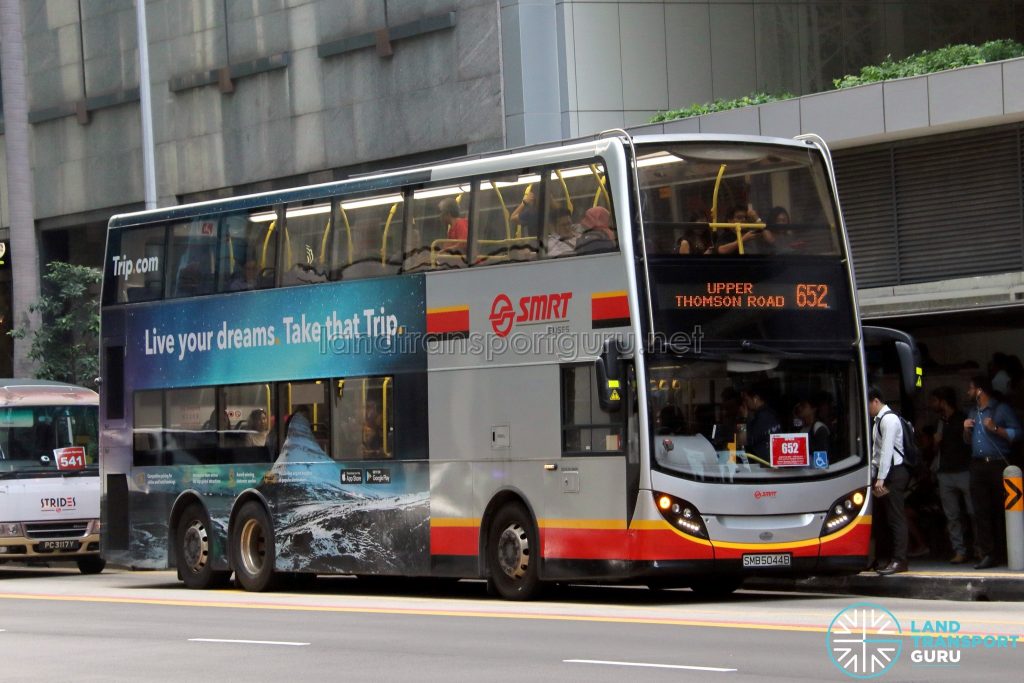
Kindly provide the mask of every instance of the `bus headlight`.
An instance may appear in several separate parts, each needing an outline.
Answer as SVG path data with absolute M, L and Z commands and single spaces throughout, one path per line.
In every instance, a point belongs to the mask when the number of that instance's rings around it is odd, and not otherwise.
M 0 537 L 18 537 L 22 536 L 22 527 L 20 523 L 0 523 Z
M 829 507 L 819 536 L 830 535 L 848 526 L 859 514 L 866 499 L 865 490 L 858 489 L 836 500 Z
M 687 501 L 664 493 L 654 492 L 653 494 L 656 506 L 665 519 L 675 528 L 688 535 L 703 539 L 708 539 L 708 533 L 702 517 L 696 507 Z
M 88 535 L 99 534 L 101 529 L 101 519 L 94 519 L 90 521 L 90 526 L 87 533 Z

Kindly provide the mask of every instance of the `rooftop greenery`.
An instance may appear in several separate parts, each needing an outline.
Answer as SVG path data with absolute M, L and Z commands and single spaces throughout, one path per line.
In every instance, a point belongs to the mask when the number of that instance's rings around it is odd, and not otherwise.
M 881 64 L 866 66 L 857 75 L 846 75 L 833 81 L 834 88 L 841 89 L 888 80 L 928 74 L 940 71 L 1024 56 L 1024 45 L 1012 40 L 1002 39 L 990 41 L 980 45 L 959 44 L 914 54 L 900 60 L 885 59 Z M 772 94 L 760 92 L 730 100 L 716 100 L 710 103 L 695 104 L 685 108 L 658 113 L 649 121 L 653 123 L 662 122 L 788 99 L 794 97 L 791 93 Z

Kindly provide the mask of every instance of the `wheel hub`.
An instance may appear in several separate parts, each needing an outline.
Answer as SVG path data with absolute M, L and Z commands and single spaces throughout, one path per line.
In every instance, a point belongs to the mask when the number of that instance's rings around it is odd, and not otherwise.
M 502 571 L 512 579 L 521 579 L 526 575 L 529 565 L 530 554 L 529 539 L 525 530 L 520 524 L 512 524 L 505 529 L 499 537 L 497 547 L 498 563 Z
M 194 573 L 200 573 L 207 564 L 209 557 L 209 539 L 207 530 L 201 521 L 193 520 L 185 530 L 183 541 L 184 560 L 187 567 Z
M 262 570 L 266 555 L 266 540 L 261 525 L 255 520 L 250 519 L 245 522 L 241 531 L 240 546 L 240 559 L 244 569 L 249 575 L 257 575 Z

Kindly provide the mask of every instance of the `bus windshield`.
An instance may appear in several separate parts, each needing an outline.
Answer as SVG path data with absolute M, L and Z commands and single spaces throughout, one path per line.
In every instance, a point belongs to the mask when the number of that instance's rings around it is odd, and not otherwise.
M 799 256 L 838 256 L 841 252 L 839 225 L 822 156 L 813 148 L 717 142 L 698 142 L 642 146 L 637 149 L 637 164 L 647 255 L 705 256 L 781 254 Z
M 94 474 L 98 471 L 98 427 L 96 406 L 79 405 L 75 406 L 29 406 L 0 408 L 0 477 L 49 472 L 76 473 L 86 472 Z
M 863 413 L 848 397 L 856 395 L 854 358 L 783 358 L 766 354 L 746 354 L 712 360 L 684 361 L 667 357 L 655 358 L 649 370 L 649 406 L 654 426 L 653 452 L 657 466 L 669 472 L 708 481 L 738 481 L 810 479 L 833 475 L 863 465 L 866 451 L 854 438 Z

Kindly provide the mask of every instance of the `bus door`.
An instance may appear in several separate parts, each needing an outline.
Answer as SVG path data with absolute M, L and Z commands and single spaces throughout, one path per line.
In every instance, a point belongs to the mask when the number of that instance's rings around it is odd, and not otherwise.
M 628 467 L 627 458 L 632 443 L 634 471 L 639 472 L 635 436 L 629 434 L 628 426 L 635 427 L 635 420 L 630 421 L 634 402 L 629 398 L 628 375 L 622 363 L 610 380 L 601 362 L 563 365 L 560 369 L 561 401 L 561 440 L 559 456 L 545 463 L 543 514 L 540 525 L 546 578 L 571 575 L 572 570 L 579 571 L 581 561 L 597 562 L 622 559 L 628 553 L 627 509 L 630 504 Z M 602 571 L 592 565 L 587 571 Z

